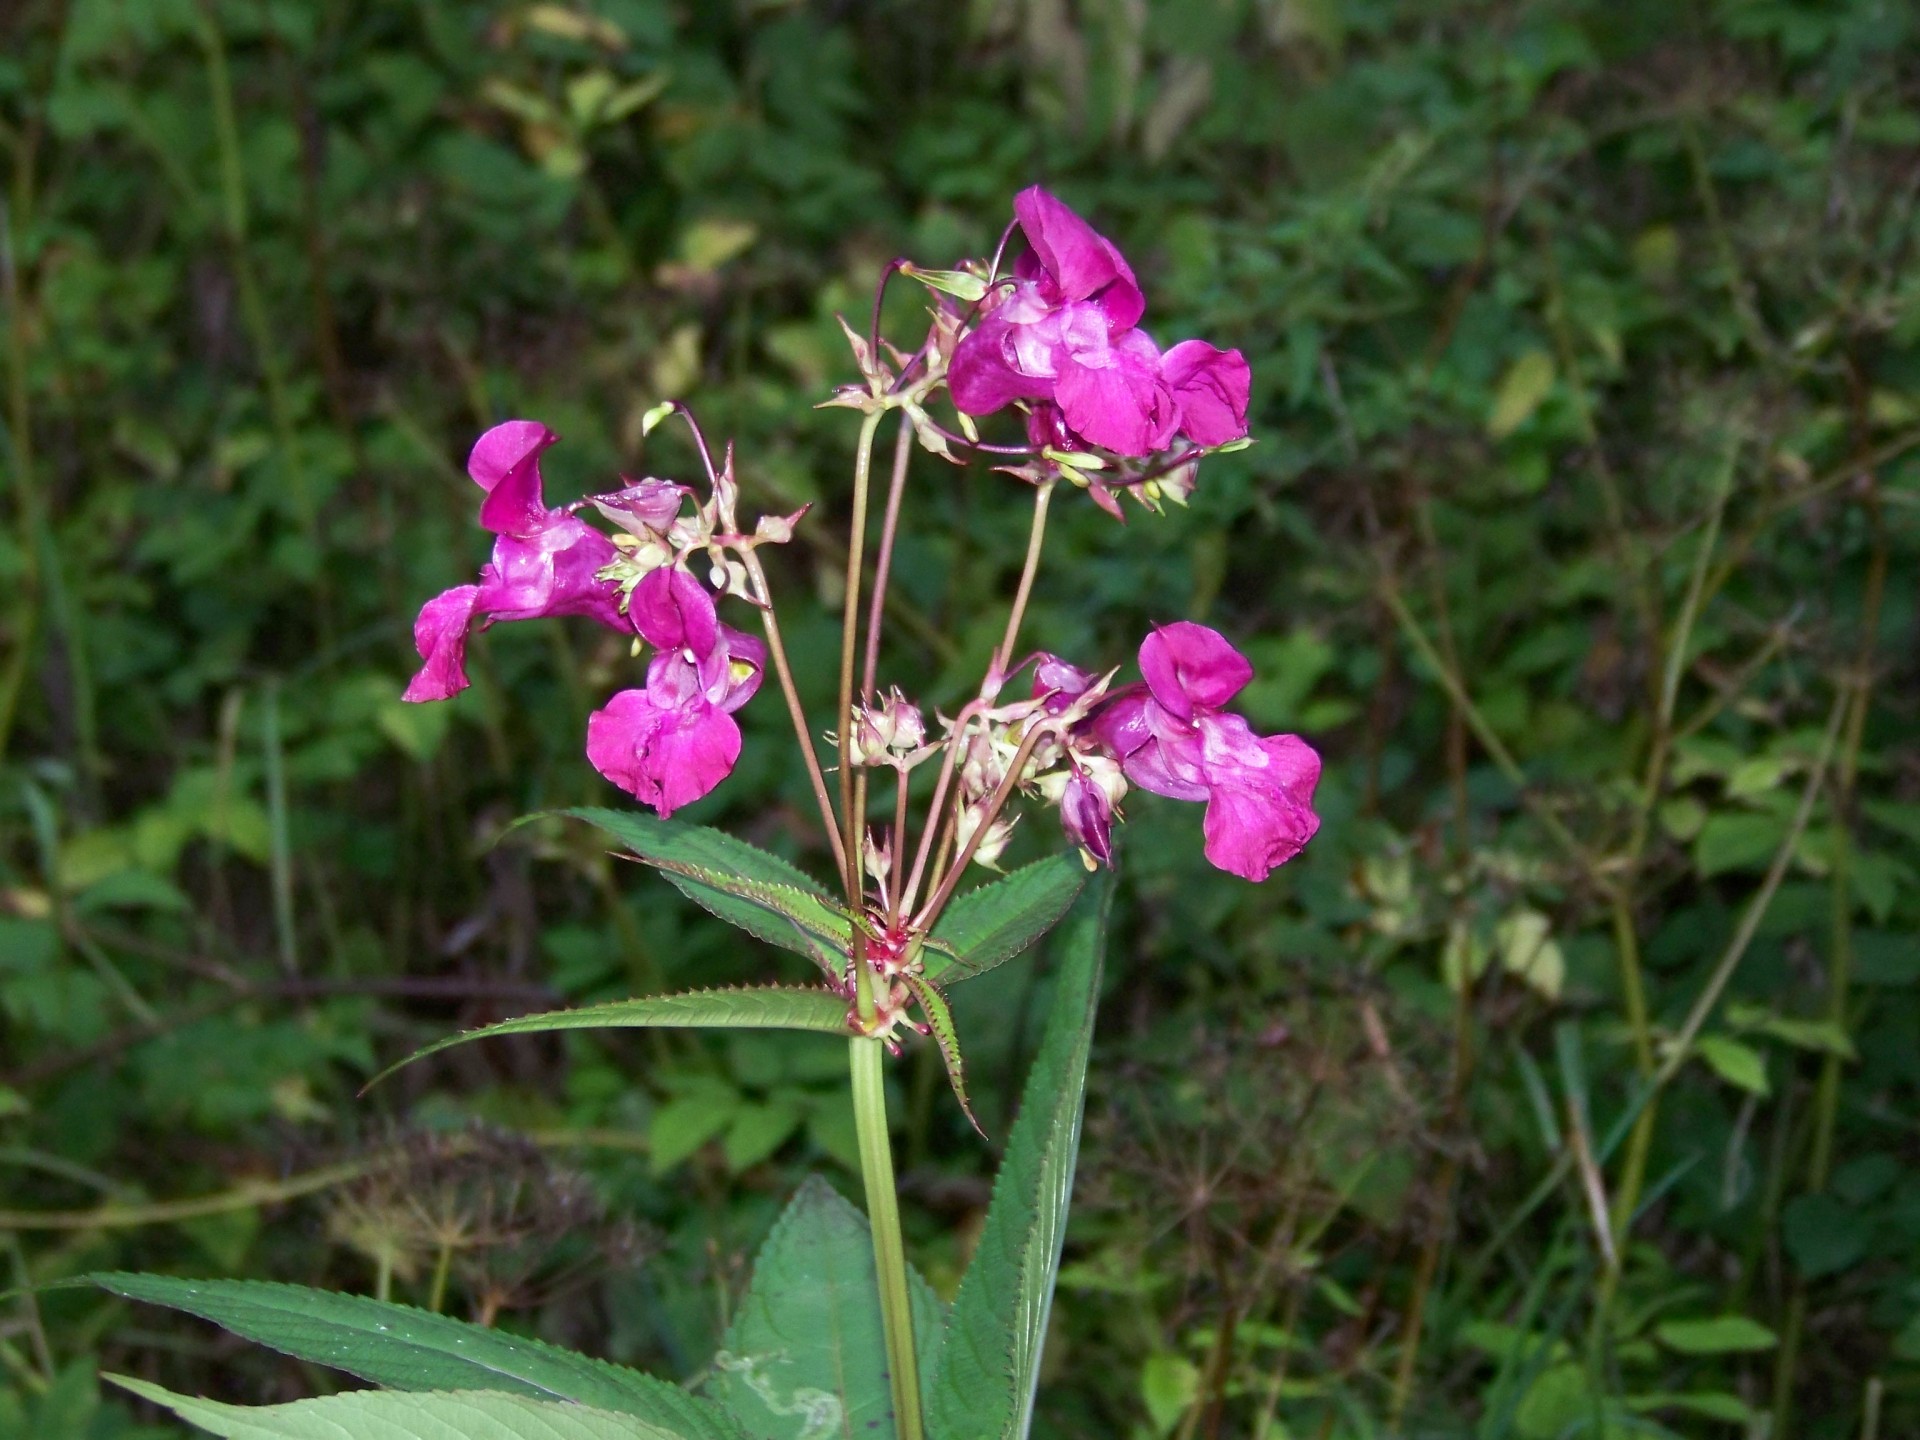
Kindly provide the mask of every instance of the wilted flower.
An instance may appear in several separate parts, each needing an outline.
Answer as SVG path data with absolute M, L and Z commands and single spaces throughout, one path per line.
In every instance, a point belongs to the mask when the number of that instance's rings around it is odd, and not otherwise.
M 1299 852 L 1319 826 L 1311 804 L 1321 767 L 1317 753 L 1296 735 L 1256 736 L 1243 718 L 1221 709 L 1252 678 L 1251 664 L 1216 631 L 1190 621 L 1156 628 L 1141 644 L 1139 658 L 1146 685 L 1115 699 L 1094 721 L 1094 735 L 1119 758 L 1127 779 L 1148 791 L 1172 798 L 1206 802 L 1205 854 L 1216 867 L 1256 882 Z
M 424 663 L 403 694 L 408 702 L 446 699 L 468 687 L 463 658 L 466 639 L 473 626 L 550 616 L 583 615 L 619 631 L 632 631 L 621 611 L 618 586 L 600 579 L 600 571 L 618 555 L 613 542 L 568 511 L 545 507 L 538 455 L 558 438 L 538 421 L 514 420 L 495 426 L 480 437 L 469 456 L 468 473 L 486 493 L 479 515 L 481 525 L 499 537 L 477 584 L 454 587 L 425 604 L 414 626 L 415 645 Z
M 742 735 L 731 715 L 756 693 L 767 657 L 761 641 L 719 622 L 712 596 L 686 572 L 672 567 L 651 571 L 634 589 L 629 608 L 635 627 L 658 651 L 649 664 L 645 688 L 620 691 L 588 719 L 587 756 L 603 776 L 667 817 L 676 809 L 706 795 L 730 773 L 739 756 Z

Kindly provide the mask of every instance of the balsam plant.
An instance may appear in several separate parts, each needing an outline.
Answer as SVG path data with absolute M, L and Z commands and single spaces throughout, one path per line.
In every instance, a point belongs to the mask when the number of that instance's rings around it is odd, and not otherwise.
M 558 509 L 545 504 L 539 458 L 557 437 L 538 421 L 510 420 L 481 435 L 468 461 L 494 551 L 478 578 L 426 603 L 413 632 L 422 663 L 405 698 L 438 701 L 464 689 L 466 637 L 496 622 L 579 615 L 621 633 L 647 661 L 643 683 L 612 695 L 588 720 L 585 752 L 598 773 L 652 810 L 572 809 L 711 913 L 817 966 L 815 982 L 698 990 L 516 1018 L 440 1042 L 411 1058 L 483 1036 L 601 1027 L 721 1027 L 807 1031 L 846 1038 L 867 1216 L 816 1180 L 804 1185 L 769 1238 L 725 1343 L 690 1387 L 406 1306 L 283 1285 L 112 1274 L 95 1277 L 109 1291 L 204 1316 L 247 1338 L 370 1381 L 376 1388 L 258 1409 L 184 1398 L 131 1378 L 119 1383 L 209 1432 L 253 1439 L 543 1436 L 543 1440 L 810 1440 L 831 1435 L 967 1440 L 1028 1434 L 1075 1165 L 1120 810 L 1130 788 L 1205 803 L 1205 855 L 1222 870 L 1258 882 L 1310 840 L 1319 756 L 1296 735 L 1259 736 L 1228 705 L 1253 672 L 1225 636 L 1189 620 L 1157 626 L 1139 645 L 1137 683 L 1020 644 L 1053 496 L 1065 485 L 1121 519 L 1127 496 L 1148 511 L 1189 499 L 1204 455 L 1247 443 L 1248 367 L 1243 355 L 1189 339 L 1163 352 L 1140 326 L 1145 298 L 1123 256 L 1053 195 L 1025 190 L 992 259 L 942 271 L 895 260 L 881 275 L 867 332 L 845 327 L 860 377 L 824 403 L 859 411 L 836 713 L 820 741 L 801 704 L 761 549 L 790 542 L 806 513 L 743 518 L 733 447 L 716 453 L 687 406 L 669 401 L 648 413 L 645 432 L 674 417 L 690 427 L 702 466 L 699 486 L 649 476 Z M 971 1119 L 961 1044 L 944 991 L 1020 955 L 1058 925 L 1059 983 L 974 1256 L 950 1306 L 941 1303 L 904 1257 L 883 1086 L 885 1058 L 919 1036 L 939 1047 L 958 1103 Z M 924 708 L 878 676 L 888 584 L 915 447 L 954 465 L 985 457 L 1034 494 L 1030 540 L 1002 635 L 971 698 L 930 727 Z M 743 743 L 733 714 L 755 697 L 772 666 L 836 871 L 833 888 L 728 834 L 672 818 L 731 773 Z M 1053 806 L 1071 849 L 961 893 L 972 866 L 997 872 L 1023 805 Z M 897 274 L 929 288 L 932 325 L 917 347 L 901 350 L 880 335 L 882 300 Z M 869 567 L 874 442 L 889 415 L 901 426 Z M 1025 443 L 988 442 L 977 419 L 1010 409 L 1024 419 Z M 720 619 L 721 603 L 758 619 L 759 638 Z M 1026 243 L 1009 269 L 1003 262 L 1016 230 Z

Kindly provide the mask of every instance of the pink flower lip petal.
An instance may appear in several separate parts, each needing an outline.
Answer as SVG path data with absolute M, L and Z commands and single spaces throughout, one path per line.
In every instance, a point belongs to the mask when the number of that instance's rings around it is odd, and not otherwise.
M 415 647 L 425 663 L 412 679 L 401 697 L 407 702 L 421 702 L 446 699 L 466 689 L 469 683 L 464 668 L 464 648 L 479 588 L 473 584 L 453 588 L 425 603 L 414 625 Z
M 1240 439 L 1248 433 L 1247 414 L 1250 401 L 1251 370 L 1240 350 L 1222 351 L 1203 341 L 1190 339 L 1174 346 L 1162 358 L 1164 376 L 1182 412 L 1181 431 L 1197 445 L 1212 447 Z
M 589 717 L 587 745 L 588 759 L 605 778 L 656 810 L 664 819 L 680 808 L 707 795 L 730 773 L 740 754 L 741 734 L 732 717 L 699 699 L 681 706 L 663 706 L 654 698 L 651 679 L 647 690 L 621 690 Z

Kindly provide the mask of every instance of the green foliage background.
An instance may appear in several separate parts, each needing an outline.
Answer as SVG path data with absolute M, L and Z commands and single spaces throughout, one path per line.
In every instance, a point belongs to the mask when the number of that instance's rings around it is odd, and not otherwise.
M 972 5 L 312 0 L 24 0 L 0 17 L 6 521 L 0 556 L 0 1195 L 10 1286 L 121 1266 L 382 1289 L 683 1376 L 727 1326 L 752 1248 L 808 1167 L 849 1179 L 840 1050 L 814 1038 L 571 1037 L 460 1050 L 360 1099 L 377 1066 L 450 1029 L 549 1004 L 766 975 L 782 966 L 568 828 L 496 836 L 526 810 L 612 798 L 580 755 L 584 715 L 632 669 L 612 638 L 559 624 L 503 628 L 474 644 L 477 684 L 448 706 L 402 707 L 413 610 L 484 558 L 463 453 L 495 419 L 538 416 L 565 437 L 547 469 L 555 499 L 605 487 L 617 470 L 685 475 L 690 454 L 638 418 L 667 394 L 737 441 L 750 505 L 816 507 L 776 574 L 808 696 L 825 716 L 851 416 L 808 407 L 850 371 L 832 314 L 862 312 L 887 257 L 942 264 L 992 247 L 1016 188 L 1044 179 L 1120 241 L 1147 283 L 1153 332 L 1241 346 L 1254 362 L 1257 447 L 1207 464 L 1190 510 L 1126 525 L 1066 503 L 1027 633 L 1088 665 L 1121 663 L 1149 620 L 1205 618 L 1253 656 L 1252 719 L 1309 735 L 1328 757 L 1321 837 L 1259 889 L 1206 869 L 1191 808 L 1134 801 L 1084 1162 L 1040 1418 L 1052 1435 L 1905 1435 L 1920 1427 L 1920 751 L 1913 743 L 1920 458 L 1920 26 L 1899 0 L 975 0 Z M 11 1293 L 0 1312 L 0 1432 L 61 1440 L 157 1433 L 95 1387 L 96 1363 L 233 1400 L 291 1399 L 326 1382 L 90 1292 Z M 910 492 L 891 674 L 950 705 L 995 640 L 1026 517 L 1013 481 L 921 461 Z M 915 1257 L 950 1287 L 991 1169 L 923 1048 L 898 1068 Z M 771 695 L 749 708 L 741 770 L 695 814 L 812 864 L 806 794 Z M 1018 964 L 959 998 L 984 1123 L 997 1136 L 1048 999 L 1047 974 Z M 1618 1133 L 1643 1073 L 1666 1076 L 1638 1139 Z M 906 339 L 919 303 L 900 286 L 888 314 Z

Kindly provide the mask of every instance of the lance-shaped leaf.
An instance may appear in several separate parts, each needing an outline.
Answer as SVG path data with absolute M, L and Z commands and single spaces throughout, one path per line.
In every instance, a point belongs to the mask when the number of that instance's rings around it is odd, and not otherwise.
M 1111 883 L 1105 881 L 1087 895 L 1056 946 L 1062 965 L 1043 1041 L 1027 1081 L 975 1254 L 955 1297 L 941 1352 L 926 1390 L 928 1433 L 940 1440 L 1022 1440 L 1028 1434 L 1076 1162 Z
M 966 1089 L 964 1067 L 957 1031 L 950 1008 L 939 990 L 923 979 L 909 976 L 907 982 L 926 1017 L 928 1026 L 942 1056 L 954 1095 L 973 1128 L 985 1139 L 986 1133 L 972 1110 Z
M 635 1416 L 692 1440 L 739 1440 L 740 1430 L 720 1408 L 669 1382 L 558 1347 L 407 1306 L 300 1286 L 256 1281 L 201 1281 L 146 1274 L 102 1273 L 89 1278 L 113 1294 L 197 1315 L 239 1336 L 306 1361 L 335 1368 L 389 1390 L 487 1390 L 579 1404 Z
M 623 845 L 636 859 L 659 868 L 670 882 L 709 912 L 768 942 L 808 957 L 835 979 L 844 974 L 850 934 L 845 911 L 809 876 L 792 865 L 722 831 L 638 812 L 585 807 L 558 812 L 588 822 Z
M 707 1389 L 756 1440 L 889 1440 L 895 1433 L 886 1349 L 870 1232 L 865 1217 L 816 1176 L 804 1183 L 757 1255 L 751 1284 L 713 1366 Z M 936 1358 L 942 1327 L 938 1301 L 917 1273 L 908 1274 L 916 1345 L 924 1371 Z
M 566 1402 L 545 1401 L 491 1391 L 431 1392 L 356 1391 L 281 1405 L 246 1407 L 176 1395 L 148 1382 L 118 1375 L 105 1377 L 122 1388 L 168 1410 L 194 1426 L 228 1440 L 426 1440 L 638 1440 L 686 1440 L 677 1432 L 630 1416 Z
M 854 921 L 852 913 L 838 903 L 793 886 L 727 876 L 703 868 L 674 861 L 656 859 L 645 861 L 705 908 L 763 938 L 810 956 L 832 980 L 843 980 L 847 972 L 847 945 Z M 723 892 L 725 905 L 743 904 L 742 921 L 713 907 L 713 897 Z M 782 919 L 790 929 L 773 935 Z
M 663 996 L 643 997 L 518 1017 L 451 1036 L 427 1046 L 386 1068 L 368 1082 L 368 1089 L 404 1066 L 450 1047 L 493 1036 L 573 1030 L 625 1028 L 704 1028 L 781 1029 L 848 1035 L 847 1002 L 837 994 L 822 988 L 764 986 L 708 989 Z
M 1028 865 L 995 882 L 970 891 L 951 903 L 937 924 L 924 961 L 926 977 L 944 986 L 977 976 L 1017 956 L 1050 930 L 1069 910 L 1088 878 L 1078 855 L 1062 854 Z

